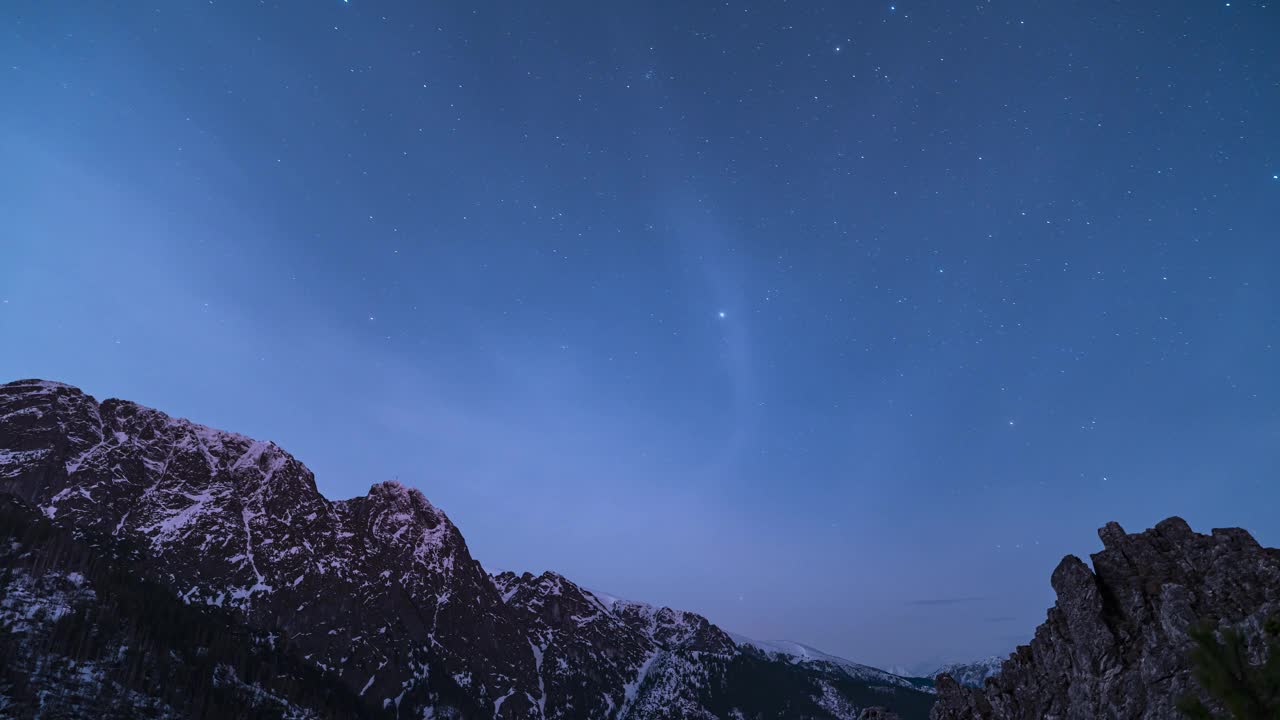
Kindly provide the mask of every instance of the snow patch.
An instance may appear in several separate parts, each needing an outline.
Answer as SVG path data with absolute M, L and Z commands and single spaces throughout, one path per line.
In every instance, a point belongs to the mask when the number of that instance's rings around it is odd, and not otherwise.
M 496 699 L 494 703 L 494 717 L 497 718 L 500 714 L 501 707 L 506 700 L 517 691 L 513 688 L 504 695 Z

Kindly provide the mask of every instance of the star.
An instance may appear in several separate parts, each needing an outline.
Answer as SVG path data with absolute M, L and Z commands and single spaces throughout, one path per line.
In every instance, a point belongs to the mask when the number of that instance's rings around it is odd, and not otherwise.
M 718 311 L 718 316 L 720 319 L 724 319 L 726 317 L 726 313 L 723 311 Z

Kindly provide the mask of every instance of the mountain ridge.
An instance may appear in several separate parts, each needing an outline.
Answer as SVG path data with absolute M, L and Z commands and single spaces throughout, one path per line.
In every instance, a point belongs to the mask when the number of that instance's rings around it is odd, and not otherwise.
M 962 686 L 980 688 L 987 678 L 999 673 L 1007 656 L 991 656 L 978 660 L 949 663 L 941 666 L 928 673 L 926 677 L 933 678 L 945 674 L 951 677 Z
M 529 718 L 611 718 L 716 717 L 746 712 L 747 716 L 845 718 L 873 705 L 900 705 L 906 717 L 923 717 L 932 698 L 894 675 L 856 676 L 837 663 L 785 661 L 753 645 L 741 646 L 707 619 L 693 613 L 618 600 L 610 606 L 556 573 L 491 575 L 471 556 L 459 529 L 419 491 L 392 480 L 372 485 L 367 495 L 334 501 L 319 493 L 311 470 L 275 444 L 215 429 L 124 400 L 97 400 L 68 384 L 28 379 L 0 386 L 0 490 L 28 502 L 48 519 L 72 528 L 136 543 L 146 549 L 139 568 L 185 602 L 227 609 L 254 627 L 281 627 L 302 659 L 336 678 L 371 707 L 396 717 Z M 756 686 L 786 687 L 766 697 L 754 694 Z

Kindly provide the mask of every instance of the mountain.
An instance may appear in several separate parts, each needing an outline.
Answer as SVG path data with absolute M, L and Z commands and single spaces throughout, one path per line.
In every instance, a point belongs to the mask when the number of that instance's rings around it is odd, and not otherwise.
M 825 653 L 805 645 L 791 641 L 761 641 L 736 634 L 730 635 L 739 646 L 749 646 L 773 659 L 811 669 L 836 672 L 860 681 L 886 686 L 895 686 L 933 692 L 932 682 L 926 678 L 903 676 Z
M 978 688 L 982 687 L 986 678 L 999 672 L 1004 661 L 1003 657 L 993 656 L 981 660 L 946 664 L 926 674 L 927 677 L 935 677 L 945 674 L 949 676 L 962 686 Z
M 597 595 L 556 574 L 488 574 L 471 555 L 459 529 L 418 491 L 394 482 L 375 484 L 365 496 L 332 502 L 318 493 L 312 472 L 276 444 L 210 428 L 126 401 L 96 399 L 61 383 L 26 379 L 0 386 L 0 495 L 11 496 L 16 534 L 36 519 L 75 542 L 85 558 L 69 565 L 28 543 L 4 555 L 4 607 L 38 597 L 50 610 L 34 625 L 11 613 L 0 617 L 0 651 L 33 667 L 62 663 L 42 695 L 76 699 L 133 693 L 119 713 L 102 704 L 102 717 L 134 717 L 148 701 L 189 717 L 354 717 L 342 703 L 355 702 L 371 717 L 620 720 L 675 718 L 855 718 L 867 707 L 884 705 L 907 718 L 924 718 L 934 698 L 905 679 L 844 661 L 804 658 L 735 640 L 700 615 Z M 170 634 L 167 644 L 136 645 L 136 637 L 151 638 L 147 612 L 137 612 L 139 627 L 116 632 L 102 623 L 116 597 L 134 582 L 143 597 L 172 599 L 163 627 L 217 627 L 223 662 L 193 663 L 213 651 L 205 639 Z M 46 639 L 70 610 L 93 619 L 94 654 Z M 40 699 L 0 689 L 14 717 L 28 717 Z M 113 670 L 112 652 L 164 667 L 154 671 Z M 289 669 L 282 680 L 272 683 L 256 663 Z M 111 582 L 78 569 L 83 564 L 107 568 Z M 177 702 L 180 697 L 203 698 L 197 708 Z M 85 659 L 101 670 L 79 672 Z
M 1045 718 L 1139 720 L 1182 720 L 1174 703 L 1188 693 L 1209 701 L 1192 677 L 1188 654 L 1192 644 L 1187 630 L 1206 620 L 1220 629 L 1235 628 L 1251 639 L 1248 661 L 1260 664 L 1264 653 L 1262 624 L 1280 610 L 1280 550 L 1263 548 L 1243 529 L 1216 529 L 1209 535 L 1195 533 L 1183 519 L 1171 518 L 1140 534 L 1128 534 L 1114 522 L 1098 531 L 1105 549 L 1091 556 L 1092 569 L 1077 557 L 1067 556 L 1051 575 L 1057 600 L 1029 645 L 1019 647 L 981 689 L 964 687 L 948 674 L 937 676 L 938 701 L 931 714 L 932 720 L 1026 720 Z
M 137 553 L 126 545 L 102 538 L 87 538 L 53 522 L 12 496 L 0 496 L 0 705 L 0 718 L 39 716 L 53 718 L 120 717 L 183 718 L 202 715 L 249 718 L 358 718 L 366 715 L 356 694 L 329 680 L 323 672 L 289 654 L 283 633 L 249 628 L 230 613 L 215 607 L 187 604 L 157 583 L 146 580 L 135 571 Z

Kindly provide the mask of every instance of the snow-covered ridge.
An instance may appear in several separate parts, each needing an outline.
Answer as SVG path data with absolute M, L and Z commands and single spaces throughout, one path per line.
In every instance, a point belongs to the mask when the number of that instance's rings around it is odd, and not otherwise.
M 803 644 L 791 641 L 763 641 L 728 631 L 727 636 L 739 647 L 750 646 L 770 657 L 793 663 L 823 663 L 839 667 L 846 675 L 861 680 L 914 688 L 918 685 L 899 675 L 824 652 Z M 588 594 L 604 608 L 615 615 L 631 614 L 653 618 L 656 624 L 666 618 L 674 625 L 683 626 L 704 618 L 693 613 L 656 607 L 648 603 L 622 598 L 613 594 L 583 587 L 584 592 Z
M 79 389 L 67 384 L 56 381 L 45 380 L 32 378 L 13 381 L 9 385 L 17 387 L 26 387 L 39 388 L 46 391 L 51 391 L 60 389 L 69 390 L 80 392 Z
M 979 660 L 964 662 L 950 663 L 937 668 L 928 675 L 929 679 L 945 673 L 949 675 L 959 684 L 971 687 L 982 687 L 986 678 L 999 674 L 1006 658 L 1002 656 L 993 656 Z
M 791 641 L 762 641 L 735 633 L 729 633 L 730 637 L 740 646 L 750 646 L 771 657 L 788 661 L 796 664 L 821 663 L 835 666 L 850 677 L 864 681 L 881 683 L 905 687 L 918 687 L 915 683 L 903 677 L 878 668 L 854 662 L 844 658 L 826 653 L 803 644 Z
M 916 688 L 917 684 L 899 675 L 824 652 L 803 644 L 791 641 L 762 641 L 729 631 L 727 634 L 738 647 L 750 646 L 770 657 L 797 664 L 810 663 L 823 663 L 835 666 L 848 676 L 864 681 Z M 662 611 L 647 603 L 625 599 L 612 594 L 594 590 L 587 590 L 602 606 L 615 613 L 632 612 L 657 617 Z M 685 620 L 685 616 L 700 617 L 690 613 L 680 613 L 680 620 Z

